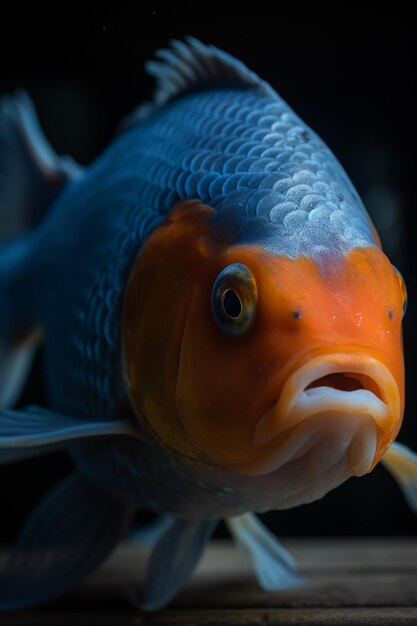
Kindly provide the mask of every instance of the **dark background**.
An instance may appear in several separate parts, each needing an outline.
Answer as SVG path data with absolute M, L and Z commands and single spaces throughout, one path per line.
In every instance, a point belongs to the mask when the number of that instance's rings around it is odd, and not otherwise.
M 42 126 L 58 153 L 68 153 L 86 165 L 109 143 L 121 118 L 152 93 L 152 80 L 144 73 L 143 62 L 171 39 L 191 34 L 230 52 L 271 83 L 299 114 L 327 142 L 347 170 L 375 221 L 387 253 L 405 277 L 409 293 L 409 306 L 404 326 L 407 379 L 407 408 L 399 440 L 417 449 L 416 349 L 417 345 L 416 248 L 412 219 L 416 207 L 415 144 L 416 134 L 415 61 L 416 35 L 411 16 L 400 11 L 352 9 L 350 4 L 342 2 L 331 8 L 276 2 L 250 2 L 197 3 L 172 3 L 171 10 L 157 2 L 142 2 L 140 9 L 103 10 L 86 4 L 81 15 L 74 6 L 59 4 L 44 15 L 24 9 L 0 21 L 0 94 L 24 86 L 35 102 Z M 289 511 L 268 514 L 265 519 L 281 535 L 416 534 L 417 518 L 408 509 L 396 485 L 381 466 L 367 477 L 350 480 L 319 502 Z M 41 495 L 72 467 L 65 454 L 54 454 L 47 457 L 0 468 L 1 501 L 0 541 L 9 541 Z M 38 360 L 19 404 L 43 403 L 42 378 Z

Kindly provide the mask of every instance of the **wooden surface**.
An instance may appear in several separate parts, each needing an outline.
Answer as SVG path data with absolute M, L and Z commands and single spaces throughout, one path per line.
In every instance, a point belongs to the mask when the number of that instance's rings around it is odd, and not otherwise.
M 294 539 L 283 541 L 298 560 L 301 574 L 308 578 L 308 585 L 302 588 L 266 594 L 258 588 L 250 568 L 230 542 L 212 542 L 192 579 L 169 608 L 154 614 L 147 614 L 130 607 L 123 590 L 128 584 L 139 584 L 146 555 L 130 544 L 122 546 L 96 575 L 79 587 L 48 606 L 24 612 L 0 616 L 0 625 L 92 626 L 97 625 L 167 626 L 298 625 L 341 625 L 345 626 L 390 625 L 417 625 L 417 538 L 362 538 L 358 539 Z

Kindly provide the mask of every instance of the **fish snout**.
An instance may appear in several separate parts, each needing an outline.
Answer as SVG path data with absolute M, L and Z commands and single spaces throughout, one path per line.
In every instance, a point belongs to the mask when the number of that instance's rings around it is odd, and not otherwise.
M 401 421 L 401 396 L 397 382 L 387 366 L 375 357 L 365 354 L 334 353 L 321 355 L 310 359 L 289 376 L 283 386 L 278 401 L 263 414 L 256 426 L 254 433 L 254 442 L 256 447 L 271 446 L 275 439 L 278 443 L 289 433 L 302 432 L 303 427 L 310 429 L 315 425 L 315 437 L 324 441 L 327 435 L 332 431 L 332 441 L 343 441 L 343 452 L 348 454 L 348 463 L 351 475 L 360 476 L 370 471 L 378 461 L 385 448 L 395 437 Z

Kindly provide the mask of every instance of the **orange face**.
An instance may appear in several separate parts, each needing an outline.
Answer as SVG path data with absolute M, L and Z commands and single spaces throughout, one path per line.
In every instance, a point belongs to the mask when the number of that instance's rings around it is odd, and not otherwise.
M 349 475 L 363 475 L 377 463 L 398 432 L 403 414 L 404 388 L 401 324 L 405 295 L 402 279 L 378 247 L 355 249 L 344 257 L 323 259 L 319 265 L 305 256 L 294 259 L 272 254 L 254 245 L 234 245 L 212 232 L 212 208 L 190 201 L 179 204 L 166 222 L 152 233 L 139 255 L 127 286 L 123 322 L 123 345 L 126 387 L 133 407 L 140 420 L 145 420 L 160 441 L 187 457 L 243 474 L 269 473 L 303 454 L 316 469 L 331 458 L 345 456 L 344 472 Z

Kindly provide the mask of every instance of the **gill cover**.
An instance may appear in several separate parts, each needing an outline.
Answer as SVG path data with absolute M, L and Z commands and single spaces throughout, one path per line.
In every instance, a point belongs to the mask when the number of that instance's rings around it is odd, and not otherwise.
M 160 441 L 184 455 L 246 474 L 267 473 L 290 461 L 298 445 L 312 450 L 314 442 L 321 437 L 321 453 L 314 452 L 319 467 L 322 455 L 349 449 L 350 464 L 344 468 L 345 476 L 364 473 L 372 468 L 396 436 L 403 413 L 403 374 L 401 322 L 404 299 L 403 283 L 383 253 L 376 247 L 357 249 L 325 266 L 305 257 L 295 259 L 272 254 L 254 245 L 235 245 L 212 226 L 213 209 L 193 200 L 179 203 L 166 221 L 151 234 L 137 258 L 126 290 L 123 320 L 123 342 L 125 377 L 128 393 L 139 420 L 144 420 Z M 291 412 L 290 397 L 298 410 Z M 298 370 L 311 373 L 297 376 Z
M 209 232 L 213 209 L 196 201 L 184 201 L 177 204 L 166 221 L 151 234 L 140 252 L 128 282 L 125 294 L 122 328 L 124 378 L 129 398 L 140 421 L 144 420 L 159 440 L 189 457 L 196 458 L 202 456 L 188 438 L 177 410 L 177 385 L 183 339 L 191 302 L 197 290 L 198 284 L 204 274 L 210 252 Z M 207 302 L 210 309 L 210 295 Z

